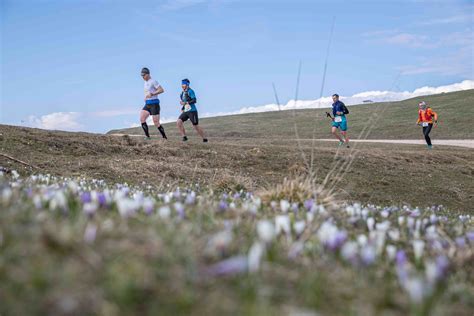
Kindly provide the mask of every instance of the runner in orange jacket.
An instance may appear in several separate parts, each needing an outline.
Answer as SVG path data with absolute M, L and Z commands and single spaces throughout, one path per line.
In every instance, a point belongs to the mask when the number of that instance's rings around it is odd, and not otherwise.
M 426 103 L 426 102 L 423 101 L 419 103 L 419 107 L 417 124 L 422 126 L 423 128 L 423 132 L 427 145 L 429 149 L 432 149 L 432 144 L 429 135 L 433 126 L 433 124 L 437 125 L 438 116 L 437 113 L 432 110 Z

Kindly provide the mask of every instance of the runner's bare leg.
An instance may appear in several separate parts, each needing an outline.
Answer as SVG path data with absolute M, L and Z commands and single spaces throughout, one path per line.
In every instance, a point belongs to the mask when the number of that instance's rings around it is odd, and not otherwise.
M 178 119 L 177 122 L 177 126 L 180 133 L 183 138 L 186 134 L 185 135 L 185 130 L 183 122 L 181 119 Z

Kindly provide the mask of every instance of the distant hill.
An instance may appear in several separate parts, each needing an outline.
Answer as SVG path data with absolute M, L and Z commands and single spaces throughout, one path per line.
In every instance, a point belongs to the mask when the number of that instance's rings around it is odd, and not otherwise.
M 355 105 L 349 107 L 349 130 L 352 138 L 356 138 L 364 131 L 364 137 L 374 139 L 413 139 L 420 138 L 420 128 L 415 125 L 417 118 L 418 102 L 424 99 L 440 116 L 440 126 L 433 131 L 432 137 L 442 139 L 474 139 L 474 134 L 472 126 L 474 117 L 474 89 L 456 92 L 412 98 L 404 101 Z M 296 138 L 295 125 L 300 138 L 327 138 L 329 134 L 329 120 L 325 115 L 326 109 L 304 109 L 225 116 L 201 119 L 200 122 L 210 137 L 237 138 Z M 143 134 L 141 127 L 108 131 L 108 134 L 120 133 L 125 134 Z M 170 136 L 177 136 L 178 132 L 174 123 L 163 124 Z M 191 126 L 188 122 L 187 127 L 193 134 Z

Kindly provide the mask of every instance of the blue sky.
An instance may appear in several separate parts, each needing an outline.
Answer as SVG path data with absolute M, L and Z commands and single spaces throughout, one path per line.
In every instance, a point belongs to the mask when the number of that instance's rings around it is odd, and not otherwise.
M 318 99 L 332 18 L 336 17 L 324 94 L 329 95 L 336 92 L 347 97 L 363 91 L 384 90 L 411 91 L 423 86 L 442 86 L 473 78 L 473 5 L 471 1 L 322 1 L 196 0 L 153 1 L 43 1 L 1 0 L 1 123 L 62 129 L 101 132 L 138 123 L 138 113 L 143 104 L 143 82 L 139 74 L 142 66 L 150 67 L 153 76 L 166 89 L 161 98 L 163 117 L 170 119 L 179 116 L 180 79 L 188 77 L 197 94 L 200 113 L 234 112 L 244 107 L 274 103 L 272 81 L 276 85 L 281 103 L 294 98 L 298 61 L 303 61 L 299 98 L 309 100 Z

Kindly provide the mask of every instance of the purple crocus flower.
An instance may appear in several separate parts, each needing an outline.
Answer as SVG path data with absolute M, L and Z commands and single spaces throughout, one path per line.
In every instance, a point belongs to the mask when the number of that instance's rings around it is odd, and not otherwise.
M 446 275 L 449 265 L 449 261 L 447 257 L 443 255 L 441 255 L 436 258 L 436 262 L 437 274 L 440 279 L 442 279 L 446 277 Z
M 86 203 L 90 203 L 92 200 L 90 192 L 86 191 L 82 193 L 80 198 L 81 198 L 82 203 L 84 204 Z
M 347 235 L 346 231 L 337 231 L 337 232 L 333 238 L 328 241 L 327 246 L 329 250 L 334 251 L 340 248 L 344 243 L 347 239 Z
M 407 266 L 407 258 L 405 253 L 403 250 L 399 250 L 396 255 L 395 261 L 396 263 L 396 270 L 397 276 L 399 281 L 402 286 L 406 283 L 408 276 L 408 272 L 406 268 Z
M 296 214 L 298 213 L 298 207 L 299 209 L 298 203 L 292 203 L 291 207 L 292 211 Z
M 470 231 L 466 233 L 466 238 L 467 238 L 469 242 L 474 242 L 474 231 Z
M 174 204 L 174 207 L 177 212 L 178 215 L 182 220 L 185 216 L 185 210 L 184 205 L 178 202 Z
M 309 199 L 304 202 L 304 206 L 308 212 L 309 211 L 312 209 L 312 208 L 314 204 L 314 200 L 313 199 Z
M 374 248 L 372 246 L 368 245 L 363 248 L 362 249 L 360 253 L 360 257 L 365 266 L 371 265 L 375 262 L 376 258 L 376 252 Z
M 219 210 L 222 211 L 226 211 L 228 209 L 228 205 L 227 202 L 226 202 L 223 200 L 222 199 L 219 203 Z
M 181 193 L 179 188 L 177 188 L 173 193 L 173 197 L 177 200 L 181 197 Z
M 407 257 L 405 251 L 401 250 L 399 250 L 396 254 L 396 265 L 398 266 L 402 266 L 406 264 L 407 262 Z
M 100 206 L 102 207 L 106 206 L 107 202 L 107 200 L 105 194 L 103 192 L 99 192 L 97 196 L 97 200 Z
M 466 246 L 466 242 L 464 237 L 462 235 L 461 237 L 457 237 L 455 240 L 456 245 L 460 248 L 464 248 Z
M 240 198 L 240 193 L 236 193 L 233 195 L 233 199 L 236 200 Z
M 212 276 L 226 276 L 239 274 L 247 271 L 248 265 L 248 261 L 246 256 L 236 256 L 224 260 L 219 262 L 212 265 L 206 269 L 206 274 Z
M 190 192 L 190 193 L 186 195 L 186 198 L 185 203 L 189 205 L 192 204 L 194 204 L 196 199 L 196 194 L 194 192 Z

